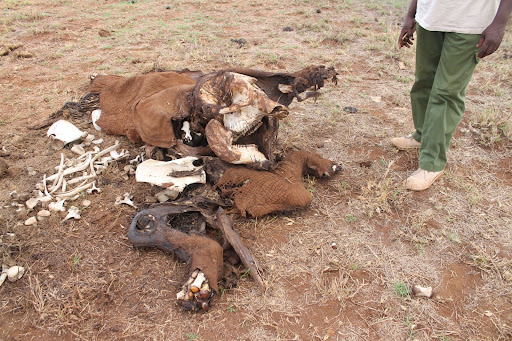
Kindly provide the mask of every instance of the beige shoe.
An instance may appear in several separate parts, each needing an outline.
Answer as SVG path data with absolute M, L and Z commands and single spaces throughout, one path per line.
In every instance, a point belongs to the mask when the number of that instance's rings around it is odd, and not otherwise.
M 429 188 L 444 172 L 443 170 L 436 172 L 432 172 L 424 170 L 420 168 L 414 172 L 405 180 L 404 185 L 406 189 L 417 191 L 421 191 Z
M 420 148 L 421 144 L 421 143 L 417 141 L 413 138 L 412 134 L 410 134 L 404 137 L 397 137 L 393 138 L 390 140 L 393 145 L 400 149 L 411 149 Z

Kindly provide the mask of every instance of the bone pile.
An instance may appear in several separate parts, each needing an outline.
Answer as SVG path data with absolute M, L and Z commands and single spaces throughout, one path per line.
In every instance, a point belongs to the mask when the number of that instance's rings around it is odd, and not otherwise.
M 185 310 L 200 311 L 198 310 L 208 311 L 209 307 L 209 303 L 215 292 L 210 289 L 208 280 L 200 269 L 196 269 L 187 281 L 182 287 L 181 291 L 177 293 L 177 303 L 181 305 Z

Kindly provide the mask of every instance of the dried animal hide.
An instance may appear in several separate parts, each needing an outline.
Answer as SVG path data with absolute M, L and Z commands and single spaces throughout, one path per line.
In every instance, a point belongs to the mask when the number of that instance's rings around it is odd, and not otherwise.
M 149 144 L 167 148 L 174 146 L 176 142 L 172 120 L 180 120 L 190 115 L 190 108 L 188 104 L 187 95 L 194 89 L 196 81 L 187 70 L 178 72 L 171 71 L 141 75 L 128 78 L 112 75 L 99 75 L 93 80 L 90 92 L 99 94 L 102 113 L 100 118 L 96 123 L 108 134 L 127 136 L 132 142 L 137 143 L 143 141 Z
M 194 72 L 187 70 L 152 73 L 128 78 L 116 76 L 99 75 L 93 80 L 91 92 L 99 93 L 102 114 L 97 123 L 107 134 L 126 135 L 133 142 L 143 142 L 165 148 L 175 147 L 179 153 L 186 150 L 180 140 L 181 130 L 187 130 L 186 139 L 190 142 L 195 134 L 201 136 L 206 134 L 206 138 L 215 148 L 215 154 L 233 163 L 248 163 L 258 168 L 264 168 L 274 161 L 273 151 L 278 125 L 277 120 L 286 116 L 288 112 L 287 106 L 296 98 L 302 100 L 299 94 L 309 89 L 314 91 L 306 93 L 306 98 L 318 96 L 317 90 L 323 86 L 326 79 L 336 80 L 336 70 L 322 66 L 311 66 L 295 73 L 272 73 L 244 68 L 229 69 L 204 75 L 200 72 Z M 223 124 L 219 126 L 214 123 L 210 130 L 206 128 L 212 118 Z M 245 145 L 257 145 L 257 151 L 253 146 L 243 147 Z
M 342 167 L 312 152 L 302 151 L 294 151 L 285 157 L 273 172 L 248 169 L 244 167 L 229 167 L 216 184 L 223 194 L 234 201 L 234 211 L 244 217 L 248 214 L 254 217 L 259 217 L 272 212 L 290 210 L 309 206 L 312 200 L 312 195 L 304 186 L 302 180 L 302 174 L 309 174 L 315 176 L 331 176 Z M 208 172 L 212 167 L 206 167 Z

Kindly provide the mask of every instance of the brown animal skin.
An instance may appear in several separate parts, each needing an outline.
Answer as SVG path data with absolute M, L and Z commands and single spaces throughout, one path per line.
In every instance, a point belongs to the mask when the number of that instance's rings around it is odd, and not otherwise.
M 238 213 L 244 217 L 248 214 L 254 217 L 259 217 L 272 212 L 290 210 L 309 206 L 312 200 L 312 195 L 304 186 L 302 182 L 302 175 L 307 174 L 315 176 L 329 176 L 338 171 L 341 167 L 313 152 L 299 150 L 289 154 L 281 161 L 273 172 L 253 170 L 242 167 L 230 167 L 215 185 L 221 190 L 222 194 L 231 198 L 234 202 L 233 212 Z

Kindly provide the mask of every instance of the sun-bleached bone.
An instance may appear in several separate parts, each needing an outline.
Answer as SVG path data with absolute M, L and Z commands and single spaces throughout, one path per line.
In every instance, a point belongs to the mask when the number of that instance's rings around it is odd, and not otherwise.
M 75 220 L 81 219 L 80 210 L 79 208 L 75 206 L 71 206 L 68 211 L 68 213 L 66 216 L 62 221 L 65 221 L 71 219 L 77 219 Z
M 124 204 L 137 208 L 137 207 L 133 202 L 131 199 L 134 197 L 130 194 L 125 192 L 124 197 L 118 196 L 116 199 L 115 205 L 117 206 L 123 204 Z
M 145 182 L 181 192 L 188 185 L 194 183 L 206 183 L 206 175 L 201 164 L 200 166 L 194 166 L 194 161 L 200 160 L 195 157 L 186 157 L 170 161 L 159 161 L 151 159 L 145 161 L 138 165 L 136 172 L 136 182 Z
M 183 131 L 184 135 L 183 140 L 187 142 L 193 141 L 192 140 L 191 132 L 190 127 L 190 122 L 188 121 L 183 121 L 181 130 Z
M 47 132 L 47 136 L 52 140 L 52 145 L 56 150 L 61 149 L 67 144 L 75 141 L 84 139 L 88 133 L 82 131 L 70 122 L 65 120 L 60 120 L 51 125 Z
M 53 202 L 48 205 L 48 209 L 53 212 L 63 212 L 66 210 L 64 206 L 65 199 L 63 199 L 56 202 Z
M 102 189 L 97 187 L 96 186 L 96 182 L 95 180 L 92 184 L 92 187 L 86 190 L 88 191 L 85 191 L 89 194 L 93 194 L 94 192 L 99 193 L 103 192 L 102 191 Z
M 172 189 L 167 188 L 157 193 L 155 196 L 160 203 L 165 202 L 169 200 L 173 200 L 177 198 L 180 192 L 176 190 L 172 190 Z
M 101 115 L 101 109 L 97 109 L 93 111 L 92 110 L 91 115 L 92 123 L 94 127 L 97 131 L 101 131 L 102 129 L 96 122 L 98 121 Z
M 433 294 L 433 288 L 429 286 L 430 287 L 424 287 L 417 285 L 413 285 L 412 289 L 412 293 L 416 296 L 422 297 L 426 297 L 431 298 Z
M 81 155 L 85 154 L 85 150 L 83 146 L 80 144 L 76 145 L 74 145 L 71 149 L 72 152 L 76 154 Z
M 20 266 L 15 266 L 11 267 L 5 272 L 9 281 L 14 282 L 18 280 L 23 276 L 25 271 L 24 267 Z

